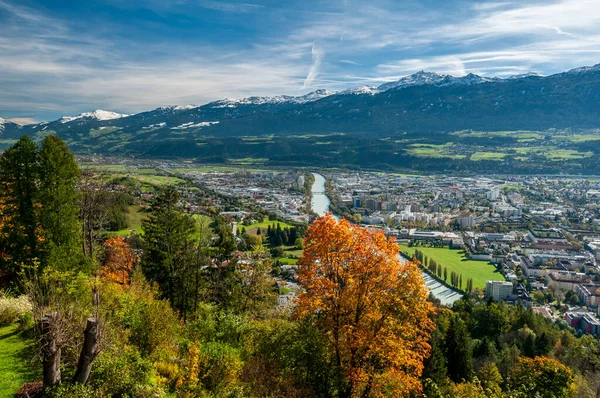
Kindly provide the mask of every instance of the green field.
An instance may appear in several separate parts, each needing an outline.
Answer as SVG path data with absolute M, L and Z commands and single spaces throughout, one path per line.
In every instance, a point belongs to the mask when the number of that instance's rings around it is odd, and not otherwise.
M 498 152 L 475 152 L 470 156 L 470 160 L 475 161 L 485 160 L 500 161 L 504 159 L 504 158 L 507 154 L 506 153 Z
M 485 288 L 485 284 L 487 280 L 505 280 L 503 276 L 497 271 L 494 265 L 481 261 L 467 260 L 464 256 L 463 251 L 459 250 L 453 250 L 446 248 L 416 247 L 410 247 L 402 246 L 401 250 L 413 256 L 415 249 L 419 249 L 427 257 L 434 260 L 443 267 L 447 267 L 448 275 L 453 271 L 463 276 L 463 286 L 465 286 L 467 278 L 473 278 L 473 288 Z
M 422 157 L 439 158 L 449 158 L 460 159 L 465 158 L 465 155 L 460 155 L 454 154 L 449 151 L 455 144 L 450 142 L 445 144 L 412 144 L 408 146 L 411 147 L 405 151 L 412 156 Z
M 241 225 L 237 226 L 240 228 L 245 228 L 247 232 L 250 232 L 250 230 L 258 228 L 265 229 L 265 230 L 270 226 L 276 225 L 279 224 L 282 229 L 288 228 L 292 228 L 293 226 L 282 221 L 271 220 L 271 221 L 266 218 L 261 222 L 252 224 L 247 226 Z
M 13 397 L 23 383 L 41 379 L 41 374 L 38 363 L 32 361 L 33 355 L 33 346 L 34 342 L 25 338 L 19 333 L 17 323 L 10 325 L 0 325 L 0 397 Z
M 147 217 L 147 213 L 143 212 L 143 208 L 137 205 L 133 205 L 128 207 L 128 212 L 126 215 L 128 226 L 128 228 L 114 232 L 109 233 L 112 235 L 125 236 L 130 235 L 132 230 L 137 234 L 142 234 L 142 230 L 141 226 L 142 224 L 142 220 Z

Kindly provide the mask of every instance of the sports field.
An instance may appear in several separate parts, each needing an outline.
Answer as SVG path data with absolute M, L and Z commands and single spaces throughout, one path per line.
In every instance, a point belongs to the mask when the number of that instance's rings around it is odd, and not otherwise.
M 440 265 L 447 268 L 448 272 L 448 281 L 451 271 L 455 272 L 463 277 L 463 285 L 464 287 L 467 279 L 473 278 L 473 288 L 485 288 L 485 284 L 487 280 L 505 280 L 503 276 L 498 272 L 493 264 L 482 261 L 467 260 L 462 250 L 452 250 L 448 248 L 416 247 L 411 247 L 401 246 L 401 250 L 413 256 L 415 249 L 419 249 L 422 253 L 430 259 L 434 259 Z

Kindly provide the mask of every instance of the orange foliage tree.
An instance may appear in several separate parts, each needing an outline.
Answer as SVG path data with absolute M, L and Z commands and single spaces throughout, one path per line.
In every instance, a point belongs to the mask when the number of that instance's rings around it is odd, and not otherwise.
M 130 279 L 135 261 L 135 255 L 133 249 L 120 237 L 111 237 L 105 241 L 105 259 L 104 264 L 98 275 L 114 281 L 113 282 L 125 285 L 130 283 Z
M 429 316 L 433 308 L 427 300 L 428 294 L 416 263 L 401 262 L 398 256 L 399 248 L 394 239 L 387 239 L 382 232 L 375 233 L 351 224 L 345 220 L 337 221 L 329 214 L 320 218 L 308 230 L 303 257 L 299 260 L 299 281 L 304 290 L 299 296 L 295 312 L 295 317 L 312 322 L 316 328 L 326 335 L 331 351 L 331 365 L 335 367 L 339 376 L 338 395 L 342 397 L 357 396 L 405 396 L 411 392 L 421 390 L 420 378 L 423 368 L 423 360 L 429 355 L 428 337 L 434 326 Z

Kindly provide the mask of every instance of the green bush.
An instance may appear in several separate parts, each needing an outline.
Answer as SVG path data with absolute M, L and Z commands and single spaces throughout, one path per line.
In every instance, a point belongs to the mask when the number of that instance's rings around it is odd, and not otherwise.
M 149 396 L 142 392 L 156 389 L 152 384 L 153 367 L 150 361 L 142 358 L 138 350 L 131 346 L 114 346 L 109 349 L 102 352 L 95 361 L 93 370 L 90 381 L 90 385 L 103 396 L 137 397 L 144 396 Z
M 78 384 L 63 384 L 50 390 L 46 392 L 47 396 L 55 398 L 94 398 L 102 396 L 91 387 Z

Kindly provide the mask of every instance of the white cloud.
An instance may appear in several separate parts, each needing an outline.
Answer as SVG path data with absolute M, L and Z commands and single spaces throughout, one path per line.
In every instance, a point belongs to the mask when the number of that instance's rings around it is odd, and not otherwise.
M 318 75 L 320 71 L 322 59 L 324 55 L 322 51 L 318 49 L 314 43 L 311 50 L 312 58 L 312 64 L 303 85 L 304 88 L 311 87 L 315 79 Z
M 229 3 L 207 0 L 179 0 L 169 4 L 156 0 L 148 1 L 172 12 L 180 5 L 217 9 L 231 14 L 226 18 L 248 18 L 237 14 L 260 11 L 269 32 L 262 37 L 253 37 L 244 43 L 212 44 L 201 40 L 152 42 L 136 42 L 126 38 L 102 34 L 110 29 L 82 32 L 70 22 L 21 5 L 14 0 L 0 0 L 0 10 L 11 16 L 0 30 L 0 108 L 4 112 L 31 109 L 33 114 L 66 113 L 75 114 L 92 109 L 107 108 L 127 114 L 166 104 L 202 103 L 221 98 L 253 95 L 300 94 L 317 87 L 340 89 L 354 85 L 382 83 L 421 70 L 436 71 L 458 75 L 469 73 L 504 76 L 533 70 L 545 74 L 600 62 L 600 0 L 513 1 L 483 2 L 474 5 L 470 2 L 440 3 L 440 7 L 425 8 L 420 2 L 387 0 L 331 2 L 303 10 L 260 6 L 248 3 Z M 122 2 L 124 7 L 133 7 L 132 1 Z

